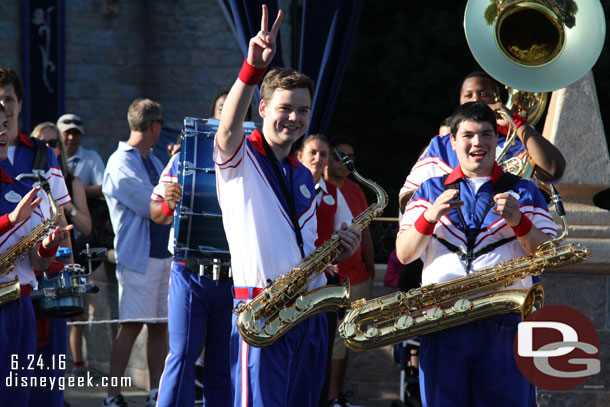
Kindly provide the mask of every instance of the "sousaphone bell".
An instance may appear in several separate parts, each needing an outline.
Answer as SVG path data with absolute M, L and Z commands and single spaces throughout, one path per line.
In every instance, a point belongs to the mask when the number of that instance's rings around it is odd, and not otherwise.
M 464 21 L 464 27 L 468 43 L 473 55 L 482 68 L 499 82 L 522 91 L 533 92 L 548 92 L 569 86 L 587 73 L 597 60 L 601 52 L 605 37 L 605 18 L 602 6 L 598 0 L 469 0 L 466 6 Z

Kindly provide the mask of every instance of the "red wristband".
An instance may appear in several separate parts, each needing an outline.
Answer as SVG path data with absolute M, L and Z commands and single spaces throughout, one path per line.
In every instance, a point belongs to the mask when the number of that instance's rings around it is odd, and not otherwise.
M 0 236 L 8 231 L 14 226 L 11 222 L 7 213 L 1 217 L 0 218 Z
M 517 129 L 527 122 L 525 118 L 516 113 L 513 113 L 512 115 L 512 119 L 515 124 L 517 128 Z
M 168 207 L 165 201 L 163 201 L 161 207 L 162 212 L 167 216 L 172 217 L 174 216 L 174 211 Z
M 415 221 L 414 226 L 416 230 L 420 233 L 424 235 L 432 235 L 434 231 L 436 223 L 431 223 L 425 218 L 423 213 L 422 213 L 419 218 Z
M 533 225 L 531 221 L 528 217 L 523 214 L 522 213 L 520 223 L 517 225 L 512 227 L 512 228 L 514 232 L 517 237 L 521 237 L 527 235 L 530 231 Z
M 239 78 L 244 84 L 252 86 L 257 85 L 260 81 L 264 75 L 267 69 L 266 67 L 262 68 L 258 68 L 251 65 L 247 62 L 246 58 L 239 73 Z
M 57 251 L 59 246 L 50 249 L 44 248 L 42 244 L 40 244 L 38 248 L 38 252 L 39 256 L 43 258 L 47 258 L 54 257 Z

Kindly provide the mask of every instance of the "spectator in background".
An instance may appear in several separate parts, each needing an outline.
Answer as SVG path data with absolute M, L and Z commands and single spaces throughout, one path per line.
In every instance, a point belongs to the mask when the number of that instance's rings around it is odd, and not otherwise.
M 130 105 L 127 116 L 131 132 L 127 142 L 120 142 L 118 148 L 110 157 L 105 171 L 102 191 L 106 198 L 115 235 L 114 247 L 116 248 L 117 274 L 119 285 L 119 319 L 124 320 L 138 320 L 138 322 L 122 322 L 114 342 L 111 355 L 110 378 L 123 376 L 133 345 L 143 326 L 142 319 L 167 318 L 167 304 L 171 254 L 167 249 L 170 225 L 158 225 L 152 221 L 149 206 L 149 199 L 163 169 L 161 161 L 153 155 L 151 148 L 158 142 L 163 123 L 163 112 L 160 104 L 148 99 L 137 99 Z M 150 392 L 146 406 L 151 407 L 156 404 L 159 381 L 163 368 L 163 356 L 166 352 L 167 340 L 167 322 L 146 322 L 148 330 L 147 355 L 150 379 Z M 108 397 L 102 406 L 127 407 L 119 386 L 108 386 Z
M 88 236 L 82 235 L 78 229 L 74 233 L 75 244 L 74 251 L 78 253 L 84 249 L 88 243 L 93 247 L 105 247 L 109 249 L 113 248 L 112 242 L 114 238 L 107 206 L 102 193 L 102 187 L 104 168 L 104 163 L 96 151 L 80 147 L 84 136 L 84 124 L 81 118 L 74 114 L 64 114 L 57 120 L 57 125 L 62 137 L 62 142 L 65 149 L 65 157 L 68 168 L 74 176 L 80 178 L 85 190 L 88 208 L 92 222 L 92 233 Z M 113 254 L 110 250 L 108 259 L 113 259 Z
M 375 271 L 373 243 L 369 228 L 362 230 L 362 242 L 355 254 L 339 263 L 339 276 L 342 281 L 349 278 L 350 284 L 350 301 L 355 301 L 362 298 L 370 297 L 372 289 Z M 335 148 L 347 155 L 354 163 L 356 162 L 354 145 L 348 137 L 336 136 L 330 140 L 331 158 L 326 169 L 324 178 L 327 184 L 331 184 L 337 186 L 345 198 L 354 217 L 363 212 L 368 206 L 364 193 L 357 184 L 348 179 L 349 171 L 339 160 L 334 152 Z M 337 407 L 355 406 L 347 400 L 353 393 L 342 391 L 347 365 L 347 350 L 343 341 L 340 336 L 336 334 L 334 343 L 331 370 L 329 394 L 329 406 Z
M 80 117 L 73 114 L 64 114 L 57 120 L 57 126 L 62 136 L 62 140 L 65 147 L 66 157 L 68 167 L 75 176 L 80 178 L 85 188 L 87 198 L 102 198 L 102 186 L 104 170 L 104 165 L 102 159 L 96 151 L 83 148 L 81 145 L 84 134 L 83 122 Z
M 74 176 L 68 168 L 66 161 L 66 156 L 58 128 L 52 122 L 44 122 L 37 125 L 33 131 L 31 137 L 43 140 L 52 150 L 55 154 L 59 162 L 60 167 L 66 181 L 66 185 L 72 200 L 64 206 L 66 218 L 69 224 L 73 224 L 75 228 L 81 235 L 86 236 L 90 235 L 92 228 L 92 223 L 88 208 L 85 190 L 82 182 L 79 178 Z M 86 367 L 83 356 L 82 347 L 82 338 L 84 329 L 84 325 L 75 325 L 71 327 L 69 339 L 70 346 L 74 363 L 72 373 L 76 375 L 80 375 L 86 373 Z M 70 319 L 74 321 L 83 321 L 84 317 L 80 315 Z M 73 232 L 71 233 L 72 247 L 76 247 L 75 241 Z M 77 251 L 75 257 L 79 256 Z M 86 295 L 83 297 L 86 302 Z

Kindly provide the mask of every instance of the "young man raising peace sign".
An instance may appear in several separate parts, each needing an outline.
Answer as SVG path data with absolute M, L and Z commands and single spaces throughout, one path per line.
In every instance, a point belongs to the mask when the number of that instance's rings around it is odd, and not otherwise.
M 225 102 L 215 143 L 214 159 L 216 164 L 217 188 L 224 226 L 231 253 L 235 302 L 248 301 L 279 276 L 288 272 L 313 251 L 316 238 L 315 191 L 311 173 L 290 154 L 292 144 L 304 134 L 308 126 L 314 85 L 307 76 L 289 69 L 274 69 L 267 74 L 262 84 L 259 113 L 263 120 L 262 132 L 256 131 L 245 138 L 242 124 L 255 89 L 275 53 L 276 39 L 282 18 L 281 10 L 269 32 L 267 7 L 262 7 L 261 31 L 250 40 L 247 59 Z M 231 339 L 231 366 L 234 406 L 313 406 L 318 404 L 325 368 L 327 345 L 326 315 L 321 313 L 303 321 L 270 346 L 261 349 L 248 346 L 239 336 L 234 315 Z M 336 260 L 350 257 L 359 246 L 360 233 L 343 225 L 339 233 L 343 249 Z M 309 284 L 310 290 L 324 285 L 326 280 L 323 274 Z

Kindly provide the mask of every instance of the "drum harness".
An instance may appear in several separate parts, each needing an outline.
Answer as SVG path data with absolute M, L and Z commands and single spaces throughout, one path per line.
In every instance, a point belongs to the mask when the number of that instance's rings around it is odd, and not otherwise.
M 516 236 L 505 238 L 488 245 L 474 253 L 474 247 L 476 242 L 476 238 L 489 211 L 493 207 L 495 203 L 493 199 L 494 195 L 511 190 L 514 186 L 521 178 L 508 172 L 504 172 L 494 185 L 492 193 L 492 198 L 483 214 L 476 228 L 468 228 L 462 211 L 460 207 L 456 208 L 458 212 L 462 226 L 466 234 L 467 240 L 467 251 L 465 252 L 459 247 L 434 234 L 432 236 L 450 251 L 456 254 L 462 261 L 466 263 L 466 271 L 468 275 L 471 270 L 473 261 L 477 258 L 494 250 L 499 247 L 516 239 Z M 442 176 L 442 182 L 445 190 L 452 189 L 456 189 L 460 193 L 460 179 L 450 184 L 445 184 L 449 174 Z

